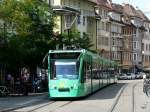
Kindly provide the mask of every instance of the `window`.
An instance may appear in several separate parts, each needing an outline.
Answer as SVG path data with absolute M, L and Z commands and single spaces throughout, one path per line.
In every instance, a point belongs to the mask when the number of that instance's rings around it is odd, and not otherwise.
M 148 44 L 146 44 L 146 51 L 148 51 Z
M 76 79 L 78 78 L 79 64 L 76 60 L 69 60 L 66 59 L 62 60 L 53 60 L 51 63 L 51 79 L 65 79 L 63 78 L 68 79 Z
M 137 46 L 137 42 L 134 42 L 133 45 L 133 46 L 136 50 Z
M 102 38 L 100 37 L 102 36 L 98 36 L 98 44 L 101 45 Z
M 135 60 L 136 62 L 137 58 L 137 54 L 135 52 L 133 55 L 133 60 Z
M 81 16 L 78 16 L 78 21 L 77 19 L 78 24 L 81 24 Z
M 72 20 L 72 16 L 68 16 L 70 15 L 66 16 L 65 15 L 66 27 L 70 27 Z
M 109 31 L 109 25 L 110 24 L 106 23 L 106 31 Z
M 102 22 L 102 30 L 104 30 L 104 22 Z
M 86 19 L 84 15 L 83 17 L 83 25 L 85 25 L 85 24 Z
M 109 38 L 105 37 L 105 45 L 108 46 L 108 39 Z
M 115 43 L 115 39 L 113 38 L 112 44 L 114 47 Z
M 82 81 L 83 82 L 85 82 L 89 80 L 87 79 L 91 79 L 91 66 L 88 62 L 84 61 L 83 68 L 84 68 L 83 73 L 83 75 L 81 75 L 85 77 L 82 77 Z
M 144 43 L 142 43 L 142 51 L 144 51 Z M 149 48 L 150 50 L 150 45 Z

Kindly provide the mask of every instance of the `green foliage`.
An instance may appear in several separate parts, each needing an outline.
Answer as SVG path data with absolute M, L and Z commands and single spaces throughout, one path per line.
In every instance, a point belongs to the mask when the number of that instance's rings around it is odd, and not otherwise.
M 0 29 L 0 42 L 6 41 L 2 45 L 1 43 L 0 51 L 2 55 L 0 57 L 0 61 L 1 63 L 5 63 L 10 67 L 14 67 L 15 65 L 17 69 L 18 65 L 19 67 L 26 66 L 34 68 L 38 65 L 41 65 L 42 60 L 44 56 L 48 51 L 50 48 L 51 50 L 54 45 L 51 43 L 53 42 L 52 38 L 53 34 L 54 21 L 53 19 L 54 17 L 52 12 L 47 3 L 41 0 L 1 0 L 0 3 L 0 20 L 1 24 L 5 24 L 2 26 L 6 26 Z
M 89 49 L 92 45 L 90 39 L 87 34 L 84 34 L 81 38 L 79 33 L 75 31 L 74 32 L 72 31 L 55 36 L 53 35 L 54 19 L 55 17 L 51 9 L 47 3 L 43 0 L 0 0 L 0 63 L 5 63 L 10 68 L 14 68 L 12 69 L 23 67 L 25 66 L 30 68 L 34 68 L 38 65 L 42 65 L 42 60 L 45 55 L 48 51 L 50 49 L 56 49 L 56 46 L 59 46 L 61 48 L 64 46 L 71 46 L 76 48 L 80 48 Z
M 70 31 L 62 33 L 62 35 L 59 35 L 55 38 L 57 38 L 57 42 L 60 47 L 61 45 L 61 49 L 63 45 L 67 47 L 81 48 L 86 49 L 91 49 L 89 48 L 93 46 L 93 44 L 91 44 L 91 41 L 88 35 L 84 33 L 82 37 L 79 35 L 81 34 L 76 31 L 72 32 L 74 31 Z

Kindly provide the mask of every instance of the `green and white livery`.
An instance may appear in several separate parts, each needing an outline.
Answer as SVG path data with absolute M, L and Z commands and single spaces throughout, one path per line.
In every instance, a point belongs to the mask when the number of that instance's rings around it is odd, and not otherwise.
M 117 73 L 118 69 L 117 65 L 118 64 L 113 61 L 103 58 L 98 55 L 83 49 L 84 50 L 50 50 L 49 52 L 48 59 L 49 87 L 49 94 L 50 98 L 65 98 L 70 97 L 68 98 L 82 97 L 90 94 L 98 90 L 103 87 L 117 82 Z

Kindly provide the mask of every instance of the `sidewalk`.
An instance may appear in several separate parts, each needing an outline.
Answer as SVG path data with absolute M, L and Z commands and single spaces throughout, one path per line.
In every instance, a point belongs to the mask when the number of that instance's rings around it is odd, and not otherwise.
M 38 93 L 28 93 L 27 97 L 28 96 L 36 96 L 46 94 L 48 94 L 48 92 L 42 92 Z M 9 94 L 8 98 L 10 96 L 14 97 L 13 96 L 15 97 L 20 96 L 26 96 L 22 94 L 17 94 L 13 93 L 15 94 Z M 0 96 L 0 98 L 1 98 L 1 97 Z
M 28 105 L 32 105 L 38 102 L 39 103 L 45 101 L 49 101 L 47 92 L 45 93 L 29 93 L 29 94 L 28 96 L 24 96 L 22 95 L 18 97 L 18 95 L 14 95 L 6 97 L 0 97 L 0 112 L 5 112 L 9 111 L 11 112 L 12 110 L 20 108 L 30 106 Z

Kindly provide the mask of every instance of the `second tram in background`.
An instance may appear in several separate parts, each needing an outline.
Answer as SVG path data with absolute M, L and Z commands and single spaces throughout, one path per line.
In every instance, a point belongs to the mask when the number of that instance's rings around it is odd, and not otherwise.
M 103 58 L 98 55 L 83 49 L 84 50 L 50 50 L 49 53 L 48 57 L 48 61 L 49 79 L 48 77 L 49 83 L 49 94 L 50 98 L 65 98 L 70 97 L 68 98 L 82 97 L 90 94 L 98 90 L 103 87 L 117 82 L 117 73 L 118 69 L 117 65 L 118 64 L 113 61 Z

